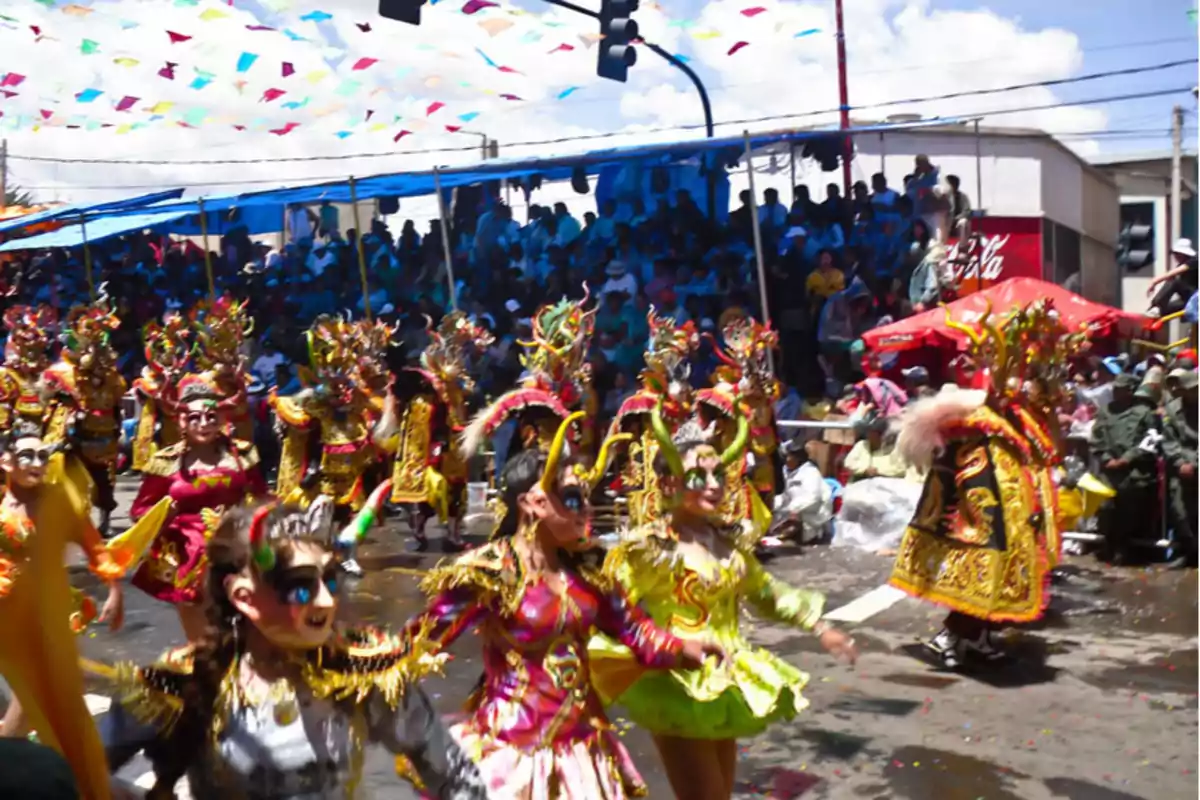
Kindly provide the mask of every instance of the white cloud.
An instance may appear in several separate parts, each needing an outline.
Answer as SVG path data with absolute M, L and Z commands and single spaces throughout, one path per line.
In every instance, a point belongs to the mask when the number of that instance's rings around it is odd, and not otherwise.
M 649 128 L 701 123 L 700 104 L 687 79 L 644 47 L 625 87 L 595 77 L 595 22 L 556 8 L 533 14 L 508 4 L 466 16 L 459 0 L 425 7 L 419 29 L 378 18 L 376 0 L 242 2 L 233 8 L 218 0 L 97 0 L 90 14 L 78 16 L 28 0 L 6 4 L 0 35 L 0 70 L 27 75 L 14 97 L 0 101 L 0 131 L 16 156 L 182 159 L 265 158 L 476 146 L 475 138 L 446 132 L 449 123 L 508 143 L 620 131 L 626 136 L 585 143 L 502 149 L 509 155 L 530 155 L 631 142 L 703 135 L 702 131 L 646 133 Z M 852 106 L 1077 75 L 1083 58 L 1076 35 L 1064 30 L 1029 30 L 991 10 L 943 11 L 924 1 L 857 0 L 846 4 Z M 723 0 L 704 5 L 687 25 L 679 7 L 644 3 L 637 17 L 644 36 L 689 59 L 709 86 L 718 122 L 836 108 L 838 103 L 832 3 L 771 0 Z M 223 165 L 84 165 L 10 161 L 11 176 L 43 199 L 90 201 L 140 190 L 86 187 L 204 185 L 202 192 L 245 191 L 275 184 L 469 162 L 478 150 L 459 153 L 404 155 L 358 161 Z M 856 120 L 880 119 L 899 112 L 953 115 L 1055 102 L 1051 89 L 1032 90 L 854 112 Z M 1101 129 L 1107 118 L 1101 110 L 1074 107 L 998 116 L 986 123 L 1075 131 Z M 156 103 L 173 103 L 162 119 L 141 130 L 69 130 L 61 124 L 145 122 Z M 753 129 L 836 122 L 836 114 L 749 125 Z M 90 87 L 105 93 L 91 104 L 76 103 L 73 95 Z M 318 24 L 299 18 L 323 6 L 334 18 Z M 189 87 L 198 69 L 211 71 L 211 83 L 198 90 Z M 245 74 L 235 69 L 242 51 L 260 57 Z M 190 113 L 206 120 L 197 130 L 174 124 Z M 139 98 L 131 111 L 118 113 L 113 106 L 125 95 Z M 79 45 L 85 37 L 99 43 L 99 52 L 82 56 Z M 264 132 L 297 121 L 302 126 L 282 137 Z M 156 74 L 169 61 L 178 63 L 173 82 Z M 43 110 L 54 112 L 49 125 L 29 130 Z M 361 56 L 380 59 L 367 70 L 351 70 Z M 498 65 L 519 70 L 519 74 L 488 67 L 477 48 Z M 268 88 L 288 92 L 272 102 L 260 101 Z M 348 80 L 362 85 L 348 96 L 338 93 Z M 172 45 L 167 30 L 194 37 Z M 252 31 L 245 26 L 262 23 L 280 30 Z M 36 42 L 30 24 L 52 39 Z M 295 42 L 282 31 L 286 28 L 309 39 Z M 727 52 L 739 40 L 750 44 L 732 55 Z M 751 17 L 741 13 L 752 6 L 767 9 Z M 283 104 L 306 100 L 304 108 L 289 110 Z M 434 100 L 446 106 L 427 116 Z M 285 60 L 296 74 L 281 75 Z M 414 132 L 394 143 L 400 129 Z

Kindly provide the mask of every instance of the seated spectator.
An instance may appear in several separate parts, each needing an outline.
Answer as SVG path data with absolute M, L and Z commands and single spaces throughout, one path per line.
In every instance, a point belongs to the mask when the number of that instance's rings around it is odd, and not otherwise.
M 638 283 L 636 278 L 628 272 L 627 265 L 622 260 L 615 259 L 610 261 L 605 269 L 605 274 L 607 278 L 600 291 L 600 296 L 603 297 L 614 292 L 619 292 L 631 298 L 638 292 Z
M 850 474 L 850 482 L 880 477 L 887 478 L 904 478 L 908 468 L 894 451 L 894 442 L 887 441 L 888 422 L 881 417 L 869 417 L 856 426 L 856 432 L 861 437 L 844 459 L 844 467 Z
M 1198 291 L 1198 280 L 1197 253 L 1190 239 L 1182 238 L 1174 243 L 1171 251 L 1175 264 L 1171 270 L 1153 279 L 1147 291 L 1147 295 L 1152 298 L 1148 316 L 1155 317 L 1166 316 L 1184 309 L 1191 297 Z
M 814 311 L 818 311 L 825 301 L 845 288 L 845 277 L 842 271 L 835 264 L 832 252 L 823 248 L 817 255 L 817 268 L 806 278 L 805 287 L 814 305 Z
M 273 341 L 267 339 L 262 342 L 262 352 L 251 366 L 251 373 L 260 380 L 269 384 L 276 374 L 278 367 L 287 365 L 287 358 L 277 350 Z
M 833 517 L 833 491 L 811 458 L 809 443 L 794 439 L 783 445 L 786 461 L 783 471 L 782 491 L 775 497 L 771 528 L 773 535 L 781 539 L 794 538 L 805 544 L 823 538 Z
M 929 398 L 936 395 L 936 391 L 931 388 L 928 370 L 922 366 L 912 366 L 901 371 L 905 381 L 905 388 L 909 401 Z

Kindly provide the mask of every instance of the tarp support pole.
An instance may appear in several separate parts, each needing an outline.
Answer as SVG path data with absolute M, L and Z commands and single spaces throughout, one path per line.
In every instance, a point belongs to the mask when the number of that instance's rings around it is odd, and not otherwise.
M 446 265 L 447 279 L 449 286 L 449 296 L 452 310 L 457 312 L 456 284 L 453 269 L 449 227 L 445 199 L 441 190 L 440 171 L 438 167 L 433 167 L 433 174 L 435 193 L 437 197 L 439 210 L 441 235 Z
M 83 249 L 86 275 L 89 289 L 89 297 L 94 302 L 96 298 L 96 291 L 94 281 L 90 248 L 88 242 L 85 216 L 81 214 L 80 218 L 81 232 L 83 243 Z
M 204 251 L 204 262 L 210 297 L 214 302 L 216 298 L 215 283 L 212 267 L 211 257 L 205 211 L 203 198 L 198 198 L 199 220 L 202 238 L 202 243 Z
M 771 320 L 768 302 L 768 294 L 764 261 L 761 230 L 758 212 L 757 199 L 752 158 L 752 151 L 749 133 L 747 129 L 744 133 L 744 158 L 747 171 L 748 186 L 751 197 L 751 216 L 762 317 L 765 325 L 770 327 Z M 774 374 L 774 353 L 768 348 L 767 354 L 769 368 Z
M 372 314 L 363 239 L 364 234 L 361 225 L 356 187 L 356 181 L 353 175 L 349 177 L 349 184 L 353 218 L 355 225 L 356 237 L 356 245 L 363 296 L 364 312 L 365 317 L 369 322 L 372 318 Z

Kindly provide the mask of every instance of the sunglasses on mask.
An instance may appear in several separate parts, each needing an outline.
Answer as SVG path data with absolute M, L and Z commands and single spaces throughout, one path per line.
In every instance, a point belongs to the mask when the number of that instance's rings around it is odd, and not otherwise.
M 588 498 L 583 486 L 577 485 L 573 485 L 559 488 L 557 492 L 557 496 L 565 509 L 571 513 L 577 514 L 582 513 L 586 510 L 588 503 Z
M 281 603 L 294 606 L 303 606 L 311 604 L 320 593 L 320 587 L 322 582 L 331 595 L 336 595 L 340 587 L 339 570 L 337 564 L 331 564 L 323 572 L 314 567 L 298 567 L 287 569 L 277 578 L 272 581 Z
M 719 487 L 724 487 L 726 477 L 724 468 L 719 467 L 709 470 L 699 467 L 695 467 L 685 472 L 683 482 L 684 488 L 689 491 L 702 491 L 708 488 L 710 479 Z
M 187 413 L 186 420 L 189 425 L 209 424 L 218 422 L 218 413 L 214 410 L 205 410 L 203 411 L 192 411 Z
M 54 454 L 55 448 L 48 446 L 39 449 L 27 448 L 19 450 L 14 453 L 14 458 L 17 464 L 22 467 L 46 466 L 50 457 Z

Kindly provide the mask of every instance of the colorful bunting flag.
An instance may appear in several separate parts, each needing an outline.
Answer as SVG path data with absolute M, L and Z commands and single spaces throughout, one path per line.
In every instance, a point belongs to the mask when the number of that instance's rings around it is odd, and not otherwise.
M 462 8 L 462 13 L 468 15 L 473 15 L 478 12 L 490 7 L 498 7 L 498 3 L 487 0 L 469 0 Z
M 304 107 L 309 103 L 310 99 L 309 97 L 305 97 L 303 101 L 290 101 L 282 104 L 283 108 L 291 110 L 297 110 Z
M 563 43 L 559 45 L 548 53 L 553 54 L 559 52 L 570 52 L 575 50 L 575 47 L 572 45 Z
M 332 15 L 323 11 L 315 10 L 300 17 L 300 21 L 305 21 L 317 23 L 323 22 L 332 19 Z
M 292 66 L 292 62 L 286 60 L 283 64 L 283 77 L 288 77 L 296 72 L 296 68 Z
M 62 12 L 68 16 L 85 17 L 91 14 L 93 10 L 91 8 L 75 4 L 71 4 L 62 8 Z
M 749 42 L 743 41 L 738 41 L 728 50 L 727 55 L 732 56 L 740 50 L 747 46 L 749 46 Z
M 564 99 L 583 87 L 575 86 L 571 86 L 561 92 L 557 95 L 557 99 L 561 100 Z
M 15 87 L 20 85 L 26 78 L 26 76 L 13 72 L 9 72 L 4 75 L 3 79 L 0 79 L 0 86 L 9 87 Z
M 100 48 L 99 43 L 93 40 L 85 39 L 81 43 L 80 50 L 83 55 L 91 55 L 99 52 Z
M 362 84 L 361 82 L 353 80 L 345 80 L 335 92 L 337 95 L 347 97 L 353 95 L 361 88 Z
M 159 76 L 169 80 L 174 80 L 175 75 L 174 71 L 178 64 L 174 62 L 165 62 L 165 66 L 158 71 Z
M 821 32 L 821 28 L 811 28 L 799 32 L 794 35 L 793 38 L 798 38 L 805 37 L 816 34 Z
M 218 9 L 208 9 L 200 14 L 199 18 L 203 21 L 213 21 L 226 18 L 230 15 Z
M 258 32 L 267 31 L 276 31 L 277 29 L 271 26 L 265 25 L 245 25 L 246 29 L 250 31 Z
M 248 71 L 258 58 L 257 54 L 247 52 L 243 52 L 239 57 L 236 68 L 238 73 L 243 73 Z
M 211 79 L 203 77 L 195 77 L 189 87 L 194 90 L 200 90 L 204 88 L 212 82 Z
M 169 101 L 160 101 L 149 109 L 150 113 L 158 115 L 164 114 L 174 107 L 174 103 Z
M 359 59 L 358 59 L 352 67 L 352 71 L 362 71 L 367 69 L 379 61 L 373 58 L 364 57 Z
M 178 33 L 168 30 L 167 33 L 171 44 L 179 44 L 190 40 L 193 36 Z
M 287 37 L 293 41 L 307 41 L 307 38 L 298 34 L 297 34 L 289 29 L 285 29 L 284 33 Z
M 134 96 L 125 96 L 115 105 L 115 110 L 119 112 L 127 111 L 130 108 L 140 99 Z
M 260 102 L 271 102 L 286 94 L 285 90 L 273 88 L 267 88 L 260 99 Z
M 397 133 L 393 138 L 393 142 L 399 142 L 403 137 L 407 135 L 411 135 L 412 131 L 405 129 Z
M 354 134 L 350 131 L 342 131 L 335 132 L 335 136 L 340 139 L 344 139 Z
M 183 120 L 189 125 L 195 127 L 201 127 L 205 121 L 208 115 L 208 110 L 202 107 L 196 107 L 188 110 L 183 116 Z
M 426 112 L 426 117 L 431 115 L 445 106 L 444 102 L 436 101 L 428 105 Z
M 91 103 L 104 93 L 100 90 L 92 88 L 88 88 L 76 94 L 75 97 L 76 101 L 80 103 Z
M 284 127 L 270 130 L 269 132 L 275 135 L 282 136 L 287 134 L 301 125 L 295 122 L 287 122 Z
M 315 85 L 325 78 L 329 76 L 330 72 L 322 70 L 317 70 L 309 73 L 305 76 L 305 80 L 311 84 Z
M 471 121 L 479 116 L 479 112 L 467 112 L 469 113 L 460 114 L 458 118 L 464 122 L 469 122 Z
M 462 130 L 462 126 L 450 125 L 445 125 L 445 130 L 451 133 L 455 133 Z
M 367 33 L 371 32 L 372 28 L 369 23 L 355 23 L 356 25 L 362 32 Z
M 767 11 L 767 9 L 763 7 L 750 7 L 752 8 L 747 8 L 740 11 L 741 15 L 750 18 L 752 18 Z

